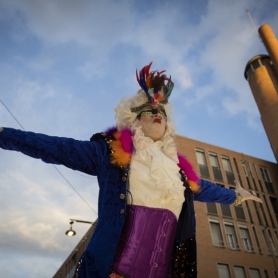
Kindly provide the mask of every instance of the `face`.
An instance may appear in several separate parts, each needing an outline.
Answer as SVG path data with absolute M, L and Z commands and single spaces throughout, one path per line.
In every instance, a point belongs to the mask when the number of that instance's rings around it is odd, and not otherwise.
M 142 127 L 142 129 L 144 133 L 144 135 L 149 137 L 154 141 L 158 141 L 164 135 L 166 127 L 166 122 L 165 120 L 166 118 L 163 112 L 156 110 L 154 115 L 152 110 L 145 110 L 141 112 L 139 121 Z

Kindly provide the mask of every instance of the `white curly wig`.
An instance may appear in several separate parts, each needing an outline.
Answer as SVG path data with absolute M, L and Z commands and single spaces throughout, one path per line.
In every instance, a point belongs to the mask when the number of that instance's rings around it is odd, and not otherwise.
M 148 100 L 147 96 L 146 95 L 142 89 L 140 89 L 135 96 L 125 97 L 119 101 L 119 102 L 115 109 L 116 115 L 116 124 L 119 130 L 126 129 L 126 128 L 131 129 L 135 121 L 136 121 L 137 115 L 135 112 L 131 112 L 131 108 L 137 107 L 147 102 Z M 168 104 L 163 105 L 167 115 L 167 127 L 168 125 L 172 133 L 173 131 L 174 133 L 174 126 L 171 119 L 170 115 L 172 112 L 172 106 L 170 103 L 166 103 Z
M 115 109 L 116 114 L 115 119 L 116 117 L 116 125 L 119 130 L 129 129 L 134 133 L 132 134 L 138 133 L 142 133 L 142 128 L 137 118 L 137 114 L 135 112 L 131 112 L 131 108 L 137 107 L 147 102 L 148 99 L 144 91 L 140 89 L 135 96 L 125 97 L 121 100 L 119 102 Z M 170 116 L 172 112 L 172 107 L 171 103 L 168 103 L 163 106 L 166 112 L 167 118 L 166 130 L 164 135 L 161 141 L 163 141 L 164 145 L 163 150 L 166 155 L 171 157 L 175 159 L 177 152 L 173 137 L 174 137 L 174 124 Z

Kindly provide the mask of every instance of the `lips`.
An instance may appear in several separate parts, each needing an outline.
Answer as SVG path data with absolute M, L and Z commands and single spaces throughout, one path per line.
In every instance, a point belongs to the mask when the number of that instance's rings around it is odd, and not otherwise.
M 159 123 L 161 124 L 161 119 L 154 119 L 154 121 L 152 122 Z

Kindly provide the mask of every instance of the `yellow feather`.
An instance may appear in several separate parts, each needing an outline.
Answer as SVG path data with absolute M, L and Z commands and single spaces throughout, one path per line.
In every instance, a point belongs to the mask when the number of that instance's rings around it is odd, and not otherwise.
M 198 192 L 200 190 L 200 186 L 196 183 L 194 181 L 188 180 L 189 186 L 191 190 L 191 191 L 196 192 Z
M 113 152 L 110 159 L 112 164 L 118 166 L 123 166 L 125 167 L 129 165 L 131 159 L 131 155 L 123 150 L 121 142 L 118 140 L 121 135 L 121 132 L 117 132 L 112 135 L 114 136 L 116 140 L 111 142 L 110 145 L 113 151 Z

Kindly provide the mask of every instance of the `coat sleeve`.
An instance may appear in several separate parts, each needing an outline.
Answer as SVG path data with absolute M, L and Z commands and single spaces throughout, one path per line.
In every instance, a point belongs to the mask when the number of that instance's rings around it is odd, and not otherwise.
M 60 164 L 72 169 L 77 170 L 92 175 L 98 175 L 102 162 L 105 156 L 108 155 L 108 147 L 106 141 L 100 139 L 95 142 L 74 140 L 75 139 L 52 136 L 36 133 L 23 131 L 10 128 L 3 128 L 2 132 L 0 132 L 0 147 L 3 149 L 17 151 L 34 158 L 40 159 L 46 163 L 56 164 Z
M 235 201 L 236 197 L 235 191 L 231 189 L 224 188 L 218 185 L 208 181 L 201 179 L 199 183 L 200 187 L 201 187 L 199 192 L 194 196 L 194 200 L 196 201 L 207 202 L 212 202 L 230 205 L 231 204 Z

